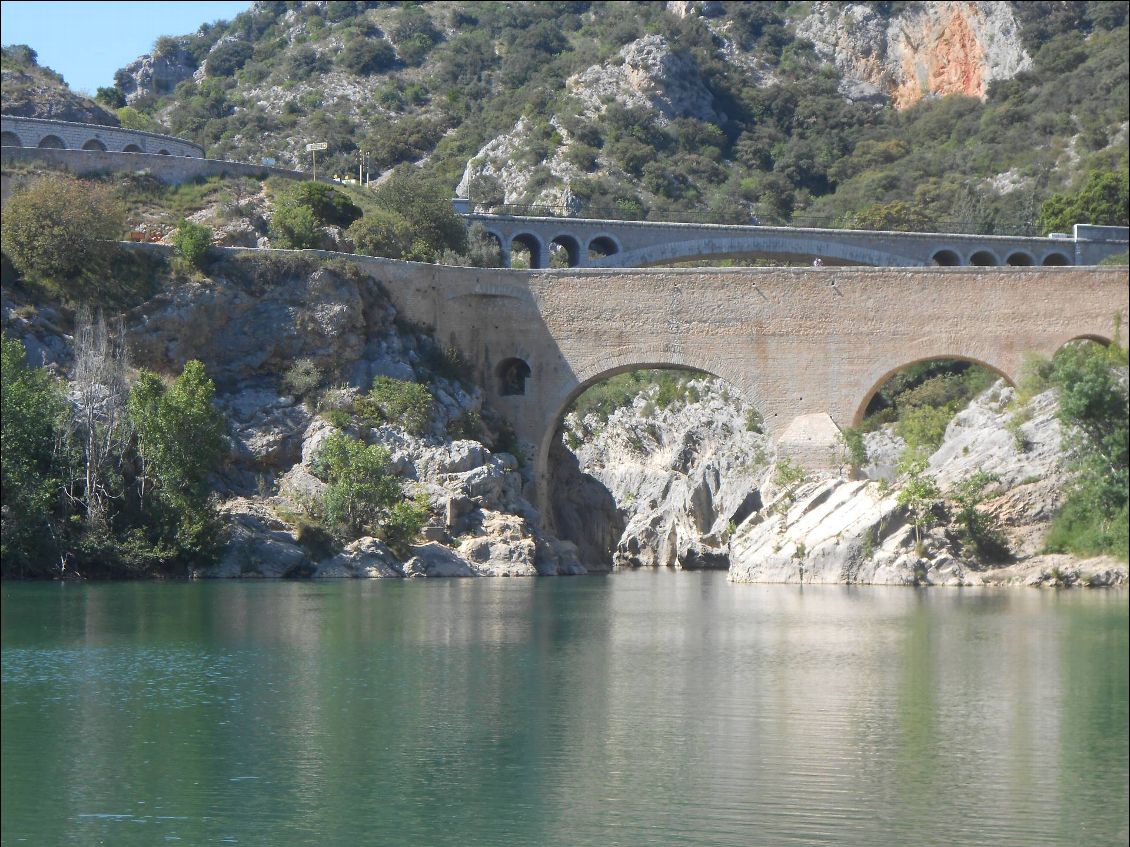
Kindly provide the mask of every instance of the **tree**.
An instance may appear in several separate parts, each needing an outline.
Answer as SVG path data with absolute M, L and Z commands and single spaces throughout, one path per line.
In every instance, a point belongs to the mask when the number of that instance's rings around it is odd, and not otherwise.
M 1053 362 L 1052 379 L 1057 391 L 1060 420 L 1076 475 L 1061 513 L 1054 522 L 1047 541 L 1048 549 L 1089 554 L 1108 552 L 1126 559 L 1128 554 L 1128 504 L 1130 500 L 1130 418 L 1126 380 L 1115 371 L 1115 364 L 1125 368 L 1127 351 L 1115 341 L 1108 349 L 1092 343 L 1069 345 L 1058 352 Z
M 1 336 L 2 359 L 0 366 L 0 400 L 2 407 L 0 418 L 0 498 L 4 517 L 0 529 L 0 556 L 4 574 L 25 574 L 45 571 L 44 563 L 53 559 L 47 552 L 55 535 L 51 517 L 55 516 L 60 479 L 56 459 L 56 436 L 66 403 L 45 369 L 28 367 L 24 347 L 20 341 Z
M 410 252 L 413 239 L 413 231 L 409 222 L 400 214 L 384 209 L 374 209 L 349 227 L 347 234 L 354 244 L 355 252 L 365 255 L 400 259 Z
M 358 37 L 348 41 L 338 56 L 337 61 L 341 66 L 353 73 L 362 76 L 374 74 L 391 68 L 396 63 L 396 54 L 391 44 L 383 38 L 372 38 Z
M 934 479 L 926 474 L 926 460 L 916 455 L 912 455 L 901 463 L 900 471 L 906 476 L 896 501 L 899 506 L 906 509 L 915 529 L 916 551 L 918 555 L 922 556 L 922 530 L 930 527 L 934 522 L 933 509 L 941 495 L 940 491 Z
M 38 177 L 23 191 L 12 196 L 4 210 L 1 224 L 4 251 L 25 277 L 57 284 L 76 280 L 85 273 L 91 277 L 104 270 L 118 248 L 117 242 L 125 232 L 125 209 L 110 187 L 60 174 Z
M 319 224 L 347 227 L 362 217 L 362 210 L 341 192 L 329 185 L 312 181 L 304 181 L 292 188 L 285 197 L 284 204 L 304 206 L 310 209 Z
M 1076 193 L 1057 193 L 1048 198 L 1041 207 L 1037 225 L 1042 233 L 1055 231 L 1070 232 L 1074 224 L 1086 224 L 1120 226 L 1127 226 L 1130 217 L 1130 181 L 1125 163 L 1118 173 L 1107 171 L 1091 171 L 1082 187 Z
M 124 108 L 127 104 L 124 93 L 116 87 L 98 87 L 96 94 L 96 101 L 112 109 Z
M 217 467 L 223 454 L 224 419 L 213 404 L 215 388 L 200 361 L 190 360 L 181 373 L 168 387 L 158 375 L 142 370 L 128 397 L 128 414 L 136 435 L 136 444 L 142 467 L 139 483 L 139 499 L 143 516 L 148 510 L 153 516 L 147 522 L 159 537 L 160 546 L 180 557 L 199 556 L 214 545 L 213 527 L 215 516 L 208 500 L 207 478 Z
M 467 248 L 467 233 L 462 218 L 455 213 L 448 191 L 441 183 L 424 175 L 412 166 L 401 166 L 374 191 L 374 201 L 382 208 L 398 213 L 409 222 L 414 233 L 413 244 L 405 257 L 422 261 L 434 261 L 446 248 L 462 254 Z
M 929 215 L 905 202 L 896 200 L 888 203 L 875 204 L 849 216 L 847 224 L 850 228 L 885 231 L 926 231 L 934 226 L 934 221 Z
M 322 500 L 323 515 L 335 536 L 343 540 L 366 532 L 373 535 L 379 534 L 382 521 L 388 514 L 389 510 L 401 497 L 401 484 L 389 471 L 389 452 L 379 445 L 365 445 L 357 439 L 336 431 L 324 441 L 315 459 L 313 467 L 314 472 L 327 483 Z

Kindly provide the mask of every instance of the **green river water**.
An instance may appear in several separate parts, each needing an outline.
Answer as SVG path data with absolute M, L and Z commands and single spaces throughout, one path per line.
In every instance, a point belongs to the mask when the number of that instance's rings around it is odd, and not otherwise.
M 972 590 L 732 585 L 719 573 L 641 573 L 582 578 L 398 581 L 76 584 L 2 585 L 2 843 L 6 845 L 540 845 L 568 847 L 623 845 L 1103 845 L 1128 842 L 1128 597 L 1124 591 Z

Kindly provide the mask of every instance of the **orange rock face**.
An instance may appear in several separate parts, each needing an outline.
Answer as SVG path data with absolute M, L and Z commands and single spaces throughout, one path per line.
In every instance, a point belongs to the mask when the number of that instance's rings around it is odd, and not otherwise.
M 939 18 L 923 17 L 918 20 L 927 25 L 925 31 L 913 32 L 905 28 L 897 46 L 901 54 L 902 80 L 893 94 L 894 103 L 898 109 L 912 106 L 929 93 L 940 96 L 957 93 L 984 98 L 986 88 L 985 71 L 986 49 L 974 28 L 973 19 L 982 15 L 972 3 L 952 3 L 943 8 Z

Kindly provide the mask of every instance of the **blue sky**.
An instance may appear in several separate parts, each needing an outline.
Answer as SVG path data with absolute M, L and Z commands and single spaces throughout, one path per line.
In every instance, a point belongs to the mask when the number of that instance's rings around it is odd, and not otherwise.
M 5 0 L 0 5 L 3 45 L 27 44 L 37 52 L 39 63 L 60 72 L 72 89 L 92 93 L 99 87 L 112 85 L 114 72 L 150 50 L 157 38 L 163 35 L 183 35 L 195 31 L 201 24 L 221 19 L 229 20 L 250 6 L 249 2 L 20 2 Z

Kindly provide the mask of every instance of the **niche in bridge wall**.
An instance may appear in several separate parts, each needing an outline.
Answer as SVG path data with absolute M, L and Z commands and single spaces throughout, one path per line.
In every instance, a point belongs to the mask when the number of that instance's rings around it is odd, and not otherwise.
M 1057 252 L 1053 252 L 1044 257 L 1042 264 L 1044 266 L 1069 266 L 1072 264 L 1066 255 Z
M 123 152 L 134 153 L 143 153 L 142 149 L 137 145 L 132 143 L 127 145 L 123 148 Z
M 0 133 L 0 146 L 21 147 L 23 146 L 22 142 L 17 134 L 7 131 Z
M 82 150 L 95 151 L 100 151 L 105 152 L 107 149 L 105 145 L 99 139 L 90 139 L 82 145 Z
M 39 141 L 37 147 L 43 149 L 66 149 L 66 145 L 61 138 L 55 135 L 47 135 Z
M 936 266 L 959 266 L 962 264 L 960 256 L 954 250 L 943 249 L 938 251 L 933 255 L 932 260 Z
M 974 252 L 970 258 L 970 264 L 976 266 L 996 266 L 1000 264 L 996 256 L 992 252 L 985 250 Z
M 1012 253 L 1007 257 L 1006 264 L 1010 266 L 1018 266 L 1023 267 L 1035 265 L 1035 258 L 1026 252 L 1018 251 Z
M 496 376 L 498 380 L 499 392 L 500 396 L 520 396 L 526 394 L 526 380 L 531 376 L 531 369 L 525 361 L 515 356 L 502 361 L 496 368 Z

